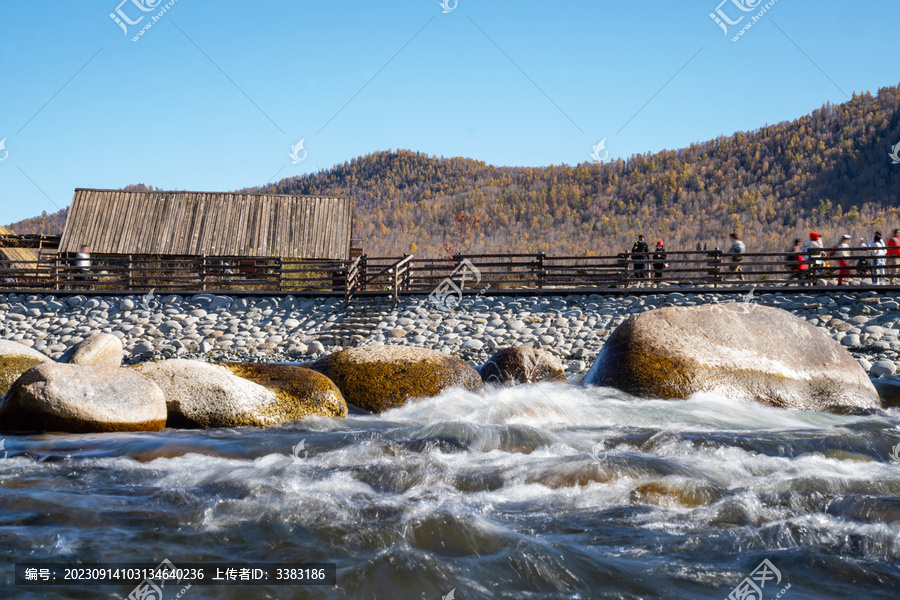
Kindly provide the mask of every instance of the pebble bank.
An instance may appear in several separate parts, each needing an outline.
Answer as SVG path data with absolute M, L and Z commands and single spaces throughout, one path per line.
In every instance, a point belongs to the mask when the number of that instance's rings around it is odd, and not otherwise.
M 806 293 L 749 295 L 664 293 L 638 296 L 586 295 L 529 297 L 468 297 L 448 311 L 423 296 L 405 297 L 396 309 L 382 299 L 358 299 L 347 309 L 340 298 L 256 297 L 236 297 L 208 294 L 193 295 L 65 296 L 8 294 L 0 296 L 0 338 L 16 341 L 55 359 L 93 332 L 108 332 L 122 339 L 127 363 L 177 357 L 216 361 L 273 362 L 312 360 L 342 348 L 369 345 L 395 344 L 436 349 L 479 365 L 502 346 L 522 345 L 547 350 L 562 359 L 570 380 L 578 381 L 589 367 L 609 335 L 627 316 L 663 306 L 682 306 L 743 301 L 751 311 L 756 303 L 785 309 L 819 327 L 846 347 L 872 377 L 896 372 L 900 347 L 900 293 Z

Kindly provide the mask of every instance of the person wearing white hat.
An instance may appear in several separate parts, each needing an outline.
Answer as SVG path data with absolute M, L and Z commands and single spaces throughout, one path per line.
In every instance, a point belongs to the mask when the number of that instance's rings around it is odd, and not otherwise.
M 850 235 L 844 234 L 840 243 L 830 255 L 838 258 L 838 280 L 837 285 L 843 285 L 844 277 L 850 275 L 849 248 L 849 240 L 852 239 Z

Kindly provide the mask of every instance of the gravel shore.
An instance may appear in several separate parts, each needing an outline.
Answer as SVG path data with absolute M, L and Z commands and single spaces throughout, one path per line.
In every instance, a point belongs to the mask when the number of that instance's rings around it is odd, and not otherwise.
M 900 294 L 871 292 L 810 294 L 761 294 L 747 298 L 732 294 L 661 294 L 641 296 L 586 295 L 541 297 L 468 297 L 452 310 L 442 311 L 423 296 L 404 298 L 396 309 L 382 299 L 358 299 L 348 310 L 338 298 L 234 297 L 206 294 L 191 296 L 74 296 L 0 295 L 0 338 L 20 342 L 54 359 L 93 332 L 108 332 L 122 338 L 128 363 L 171 357 L 258 362 L 306 361 L 348 346 L 398 344 L 436 349 L 458 356 L 473 364 L 481 364 L 498 348 L 519 344 L 548 350 L 564 361 L 570 379 L 577 380 L 588 369 L 611 331 L 630 315 L 664 306 L 684 306 L 738 301 L 752 311 L 754 303 L 779 307 L 811 322 L 845 346 L 872 376 L 895 373 L 900 345 Z

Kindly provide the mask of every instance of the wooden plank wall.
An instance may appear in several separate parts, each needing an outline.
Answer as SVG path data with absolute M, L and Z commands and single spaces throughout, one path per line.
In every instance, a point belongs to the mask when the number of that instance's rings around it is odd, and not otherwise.
M 333 197 L 160 191 L 150 192 L 132 192 L 78 188 L 75 193 L 59 248 L 59 252 L 78 252 L 85 243 L 97 254 L 131 254 L 201 256 L 271 256 L 298 258 L 349 259 L 352 201 L 347 197 Z

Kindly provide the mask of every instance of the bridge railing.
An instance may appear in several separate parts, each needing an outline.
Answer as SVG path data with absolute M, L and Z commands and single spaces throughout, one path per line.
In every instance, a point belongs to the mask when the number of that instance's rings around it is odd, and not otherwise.
M 825 284 L 868 287 L 900 280 L 900 257 L 887 257 L 884 249 L 858 248 L 826 250 L 799 263 L 792 253 L 745 253 L 735 257 L 720 251 L 666 251 L 664 255 L 652 252 L 644 254 L 623 253 L 606 256 L 549 256 L 545 254 L 468 254 L 444 258 L 388 257 L 361 256 L 352 261 L 235 256 L 198 256 L 93 255 L 85 266 L 73 255 L 44 254 L 34 260 L 0 260 L 0 291 L 29 290 L 39 291 L 122 292 L 164 291 L 259 292 L 342 295 L 348 303 L 360 295 L 386 295 L 396 302 L 401 294 L 428 294 L 449 282 L 466 294 L 509 291 L 593 290 L 613 293 L 648 288 L 686 289 L 711 288 L 723 290 L 753 286 L 795 288 Z

